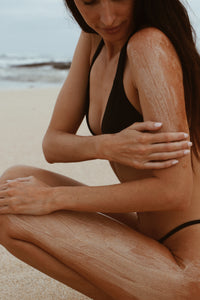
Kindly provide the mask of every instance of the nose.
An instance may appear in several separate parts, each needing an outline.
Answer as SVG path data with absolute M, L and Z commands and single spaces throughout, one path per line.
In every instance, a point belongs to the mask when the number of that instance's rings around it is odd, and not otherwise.
M 113 5 L 107 1 L 106 3 L 102 4 L 101 13 L 101 17 L 100 17 L 102 24 L 106 27 L 111 27 L 114 23 L 115 19 L 115 15 L 113 7 L 112 7 Z

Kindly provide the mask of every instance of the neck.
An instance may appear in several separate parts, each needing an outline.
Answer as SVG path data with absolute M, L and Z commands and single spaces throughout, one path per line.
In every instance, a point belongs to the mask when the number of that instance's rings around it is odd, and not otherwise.
M 126 42 L 127 41 L 113 43 L 109 41 L 104 40 L 105 47 L 106 51 L 106 56 L 109 60 L 116 56 L 119 53 Z
M 103 36 L 102 37 L 104 41 L 106 53 L 107 58 L 110 59 L 111 59 L 119 53 L 131 35 L 132 32 L 133 34 L 133 30 L 129 30 L 125 35 L 120 38 L 115 40 L 113 35 L 112 38 L 109 39 Z
M 124 46 L 131 34 L 130 32 L 130 34 L 126 36 L 121 39 L 116 40 L 116 41 L 109 39 L 109 40 L 103 37 L 102 37 L 104 41 L 106 53 L 107 59 L 109 60 L 116 56 L 121 50 L 123 46 Z

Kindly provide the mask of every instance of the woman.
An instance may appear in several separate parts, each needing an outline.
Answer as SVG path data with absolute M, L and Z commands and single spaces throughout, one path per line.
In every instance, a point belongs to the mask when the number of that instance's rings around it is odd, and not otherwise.
M 9 169 L 1 176 L 0 197 L 0 216 L 1 228 L 0 241 L 11 253 L 39 270 L 94 299 L 160 299 L 200 299 L 200 209 L 199 194 L 200 168 L 199 159 L 200 137 L 199 129 L 200 97 L 199 81 L 200 59 L 194 44 L 190 25 L 186 11 L 178 0 L 171 1 L 123 0 L 66 0 L 67 5 L 83 29 L 75 53 L 70 71 L 58 98 L 50 124 L 44 139 L 43 147 L 46 158 L 50 163 L 57 162 L 80 161 L 99 158 L 109 160 L 114 171 L 120 180 L 119 184 L 106 186 L 92 187 L 86 186 L 69 178 L 40 169 L 20 166 Z M 90 128 L 94 136 L 80 137 L 75 134 L 85 114 Z M 187 137 L 188 133 L 193 143 L 191 155 L 186 155 L 191 145 Z M 162 120 L 162 124 L 153 123 Z M 133 212 L 138 211 L 137 217 Z

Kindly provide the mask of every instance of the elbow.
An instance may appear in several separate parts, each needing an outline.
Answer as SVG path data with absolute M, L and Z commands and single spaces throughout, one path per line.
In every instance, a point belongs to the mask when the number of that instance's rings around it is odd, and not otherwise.
M 45 158 L 45 159 L 48 163 L 53 164 L 54 162 L 51 152 L 50 148 L 51 149 L 52 148 L 50 144 L 50 142 L 47 136 L 45 136 L 43 140 L 42 145 L 43 154 Z

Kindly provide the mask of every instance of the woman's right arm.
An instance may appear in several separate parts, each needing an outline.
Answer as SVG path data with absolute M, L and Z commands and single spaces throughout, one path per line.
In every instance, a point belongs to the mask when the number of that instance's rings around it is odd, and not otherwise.
M 85 112 L 85 104 L 89 71 L 92 43 L 95 38 L 90 34 L 82 32 L 79 39 L 68 76 L 59 94 L 49 126 L 43 140 L 43 151 L 46 159 L 49 163 L 60 162 L 71 162 L 88 160 L 97 158 L 96 149 L 96 141 L 99 137 L 83 136 L 79 136 L 75 135 L 83 119 Z

